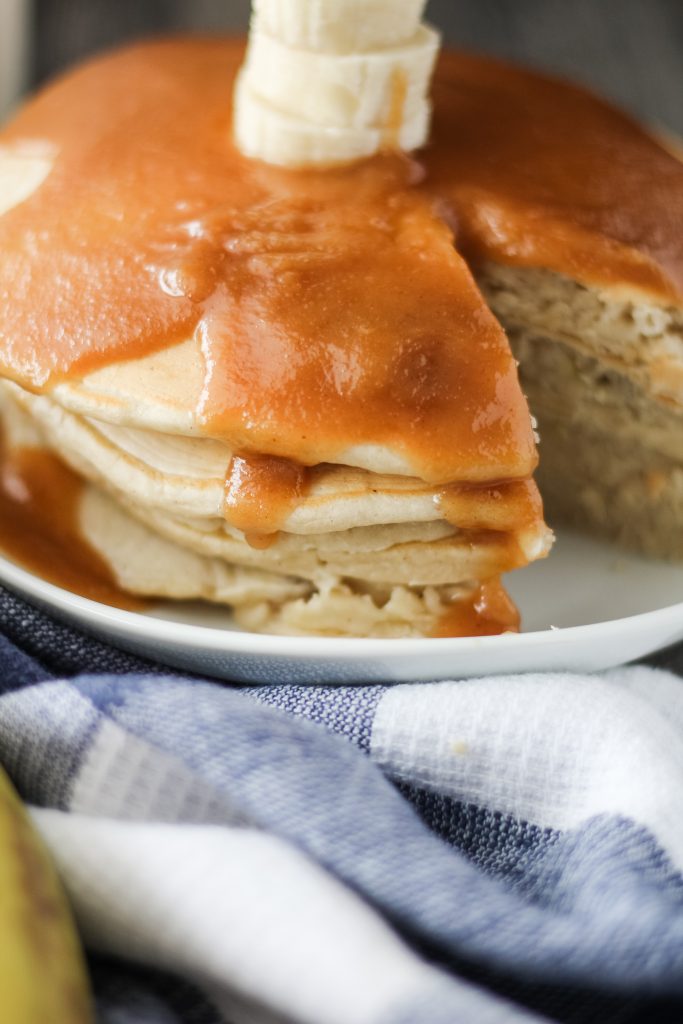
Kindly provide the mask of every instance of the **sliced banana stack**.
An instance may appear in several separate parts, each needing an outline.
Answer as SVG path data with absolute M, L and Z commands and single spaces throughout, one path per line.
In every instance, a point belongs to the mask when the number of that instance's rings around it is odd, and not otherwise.
M 327 165 L 353 161 L 387 149 L 413 150 L 427 141 L 431 110 L 428 91 L 441 37 L 435 30 L 421 23 L 426 0 L 255 0 L 246 59 L 236 84 L 234 128 L 237 145 L 245 155 L 283 166 Z

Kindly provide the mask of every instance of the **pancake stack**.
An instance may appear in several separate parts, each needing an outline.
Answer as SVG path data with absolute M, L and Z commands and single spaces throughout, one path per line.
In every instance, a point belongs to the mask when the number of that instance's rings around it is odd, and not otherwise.
M 548 553 L 552 539 L 532 477 L 538 460 L 525 390 L 541 425 L 541 483 L 553 514 L 608 532 L 639 548 L 666 555 L 683 555 L 683 314 L 683 167 L 640 127 L 581 90 L 485 59 L 443 53 L 434 78 L 432 142 L 417 158 L 385 153 L 343 168 L 275 168 L 241 154 L 232 141 L 228 101 L 244 54 L 242 43 L 222 40 L 178 40 L 129 48 L 74 71 L 28 104 L 0 138 L 0 284 L 4 313 L 0 334 L 6 502 L 37 491 L 20 475 L 21 451 L 43 451 L 68 469 L 72 526 L 125 592 L 153 597 L 198 598 L 232 605 L 237 621 L 251 630 L 380 637 L 481 634 L 517 629 L 518 619 L 499 577 Z
M 498 583 L 500 574 L 546 554 L 552 541 L 531 476 L 537 460 L 531 422 L 506 337 L 488 310 L 433 203 L 409 183 L 416 170 L 407 158 L 388 156 L 333 173 L 280 172 L 245 158 L 233 147 L 224 117 L 242 47 L 222 40 L 145 45 L 105 59 L 67 77 L 30 103 L 5 132 L 2 162 L 6 210 L 0 221 L 0 286 L 7 296 L 1 353 L 7 451 L 26 443 L 51 451 L 86 483 L 76 504 L 79 530 L 125 590 L 154 597 L 201 598 L 232 604 L 238 622 L 256 630 L 392 637 L 516 629 L 518 616 Z

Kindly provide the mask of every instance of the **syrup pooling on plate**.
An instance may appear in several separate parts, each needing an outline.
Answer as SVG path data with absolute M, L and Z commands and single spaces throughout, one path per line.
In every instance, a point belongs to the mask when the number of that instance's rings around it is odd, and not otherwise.
M 79 523 L 79 508 L 85 488 L 83 481 L 54 455 L 42 448 L 27 447 L 13 448 L 6 444 L 0 434 L 0 549 L 12 559 L 49 582 L 80 595 L 105 604 L 129 610 L 142 610 L 146 603 L 119 589 L 108 565 L 83 537 Z
M 520 618 L 519 613 L 497 577 L 479 585 L 469 597 L 455 603 L 442 616 L 432 634 L 436 638 L 497 635 L 506 632 L 518 632 L 520 627 Z

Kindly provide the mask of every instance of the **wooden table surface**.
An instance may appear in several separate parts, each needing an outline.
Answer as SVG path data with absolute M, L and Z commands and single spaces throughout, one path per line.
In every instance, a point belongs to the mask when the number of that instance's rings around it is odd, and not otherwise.
M 500 54 L 582 80 L 641 115 L 683 135 L 683 0 L 431 0 L 427 16 L 442 29 L 449 43 Z M 250 6 L 248 0 L 34 0 L 34 80 L 38 82 L 87 53 L 142 34 L 184 30 L 245 30 Z

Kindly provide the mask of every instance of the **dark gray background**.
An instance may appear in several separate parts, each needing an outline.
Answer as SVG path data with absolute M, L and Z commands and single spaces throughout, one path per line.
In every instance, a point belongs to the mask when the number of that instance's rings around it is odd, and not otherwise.
M 683 134 L 683 0 L 430 0 L 428 15 L 451 43 L 505 55 L 585 81 L 639 113 Z M 247 24 L 249 0 L 36 0 L 33 63 L 35 81 L 40 81 L 84 54 L 142 34 L 184 30 L 244 30 Z

